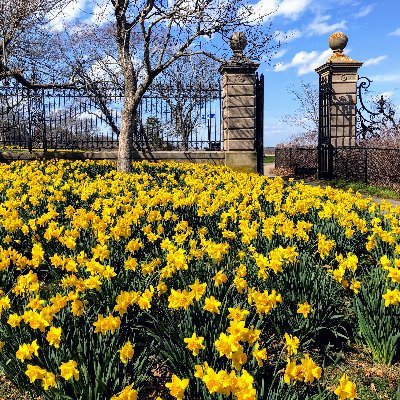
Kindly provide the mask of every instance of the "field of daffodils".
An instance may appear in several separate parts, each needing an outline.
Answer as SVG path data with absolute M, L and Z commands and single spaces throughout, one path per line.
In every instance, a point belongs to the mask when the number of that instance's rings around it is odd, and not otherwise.
M 49 400 L 224 399 L 251 400 L 360 399 L 356 381 L 337 365 L 338 354 L 345 355 L 355 343 L 369 353 L 376 364 L 390 366 L 400 359 L 400 210 L 385 203 L 379 205 L 358 195 L 332 189 L 235 172 L 227 168 L 202 165 L 165 163 L 137 163 L 132 174 L 120 174 L 110 162 L 47 161 L 26 163 L 16 162 L 0 167 L 0 366 L 6 376 L 19 387 Z

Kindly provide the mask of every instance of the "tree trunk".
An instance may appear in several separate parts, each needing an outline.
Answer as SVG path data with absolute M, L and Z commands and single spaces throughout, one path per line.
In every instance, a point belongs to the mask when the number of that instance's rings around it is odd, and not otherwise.
M 121 117 L 121 127 L 119 135 L 119 142 L 118 155 L 117 170 L 123 172 L 132 172 L 133 150 L 133 136 L 136 131 L 137 123 L 137 113 L 136 108 L 129 94 L 125 99 Z
M 132 64 L 130 59 L 124 59 L 123 72 L 125 80 L 124 85 L 124 97 L 125 97 L 121 115 L 121 127 L 119 137 L 118 159 L 117 166 L 117 170 L 123 172 L 131 172 L 132 170 L 133 153 L 134 149 L 134 140 L 137 140 L 137 135 L 138 117 L 137 113 L 138 107 L 138 101 L 135 96 L 137 88 L 137 83 Z
M 137 140 L 136 134 L 137 130 L 137 113 L 139 100 L 136 95 L 137 87 L 137 78 L 130 51 L 130 29 L 126 21 L 126 15 L 124 10 L 122 13 L 120 7 L 117 7 L 118 11 L 116 14 L 117 21 L 115 35 L 117 43 L 119 63 L 121 68 L 124 79 L 124 104 L 122 109 L 121 122 L 121 127 L 119 137 L 118 159 L 117 166 L 117 170 L 123 172 L 132 172 L 133 148 L 133 139 Z

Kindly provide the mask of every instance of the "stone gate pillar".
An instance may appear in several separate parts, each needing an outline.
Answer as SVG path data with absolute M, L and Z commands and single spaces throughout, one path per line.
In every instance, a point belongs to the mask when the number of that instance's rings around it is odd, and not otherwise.
M 344 54 L 343 51 L 347 44 L 348 40 L 347 36 L 342 32 L 336 32 L 331 35 L 329 39 L 329 46 L 334 51 L 325 64 L 315 70 L 320 75 L 320 122 L 319 142 L 321 142 L 321 133 L 327 139 L 335 148 L 342 147 L 354 146 L 356 142 L 356 116 L 357 90 L 358 70 L 363 63 L 352 59 Z M 321 92 L 324 96 L 329 95 L 330 99 L 321 104 Z M 323 89 L 321 85 L 326 85 Z M 327 84 L 330 88 L 326 88 Z M 327 134 L 331 138 L 327 138 Z
M 222 64 L 219 70 L 222 76 L 222 116 L 223 120 L 222 125 L 223 147 L 225 154 L 225 165 L 231 167 L 236 170 L 248 172 L 257 172 L 257 156 L 255 147 L 256 123 L 256 109 L 255 105 L 256 85 L 256 74 L 259 64 L 250 60 L 243 55 L 243 51 L 246 46 L 247 42 L 245 34 L 236 32 L 232 35 L 230 46 L 234 54 L 232 58 L 227 62 Z

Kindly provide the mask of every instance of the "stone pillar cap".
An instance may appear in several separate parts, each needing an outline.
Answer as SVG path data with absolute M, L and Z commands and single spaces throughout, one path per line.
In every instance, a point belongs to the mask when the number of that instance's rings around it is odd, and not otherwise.
M 252 72 L 258 69 L 260 63 L 254 62 L 248 59 L 239 61 L 235 60 L 230 60 L 221 64 L 219 68 L 219 72 L 221 73 L 228 70 L 240 72 L 238 71 L 250 71 Z
M 337 61 L 327 60 L 327 62 L 314 70 L 319 74 L 323 74 L 329 71 L 330 70 L 343 73 L 347 71 L 348 73 L 355 72 L 364 64 L 362 62 L 358 62 L 354 60 L 350 59 L 350 61 L 349 62 L 344 60 L 345 59 L 341 59 L 341 61 Z

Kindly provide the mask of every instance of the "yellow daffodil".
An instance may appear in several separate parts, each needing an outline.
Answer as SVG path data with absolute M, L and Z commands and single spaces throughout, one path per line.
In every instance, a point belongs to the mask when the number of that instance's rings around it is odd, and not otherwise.
M 203 344 L 204 338 L 205 337 L 198 337 L 194 332 L 190 338 L 184 338 L 184 342 L 186 343 L 186 347 L 191 351 L 193 355 L 197 356 L 200 350 L 204 349 L 205 348 Z
M 60 370 L 60 374 L 65 380 L 69 380 L 73 379 L 77 381 L 79 380 L 79 371 L 77 367 L 77 362 L 73 360 L 69 360 L 68 362 L 65 362 L 61 364 L 59 368 Z

